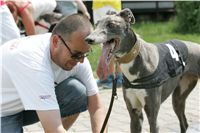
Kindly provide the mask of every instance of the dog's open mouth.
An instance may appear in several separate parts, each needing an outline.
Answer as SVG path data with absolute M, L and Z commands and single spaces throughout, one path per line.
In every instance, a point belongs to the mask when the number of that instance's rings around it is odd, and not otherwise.
M 103 43 L 103 55 L 105 59 L 107 65 L 108 65 L 111 59 L 114 54 L 119 43 L 119 39 L 117 38 L 112 38 L 114 39 L 110 39 L 110 40 Z

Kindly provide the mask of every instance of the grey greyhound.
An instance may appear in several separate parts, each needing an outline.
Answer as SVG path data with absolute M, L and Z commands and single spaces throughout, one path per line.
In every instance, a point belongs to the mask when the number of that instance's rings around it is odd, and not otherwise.
M 150 133 L 159 133 L 157 118 L 160 106 L 171 93 L 172 97 L 173 108 L 179 120 L 180 124 L 181 133 L 185 133 L 188 127 L 187 120 L 185 114 L 185 105 L 186 99 L 197 83 L 200 76 L 200 45 L 193 42 L 177 40 L 171 40 L 161 44 L 156 45 L 146 42 L 133 31 L 130 25 L 134 23 L 135 19 L 132 13 L 129 9 L 125 9 L 120 12 L 107 15 L 98 22 L 95 30 L 85 39 L 91 44 L 103 43 L 104 47 L 111 50 L 107 56 L 107 62 L 109 62 L 112 57 L 118 62 L 123 73 L 123 90 L 124 98 L 131 120 L 130 126 L 131 130 L 131 133 L 140 133 L 142 129 L 143 116 L 142 111 L 143 108 L 147 116 L 150 127 Z

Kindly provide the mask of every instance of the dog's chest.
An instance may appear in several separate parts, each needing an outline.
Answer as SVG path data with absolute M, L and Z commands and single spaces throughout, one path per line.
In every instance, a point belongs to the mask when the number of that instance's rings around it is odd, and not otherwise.
M 128 100 L 130 103 L 132 108 L 138 108 L 136 109 L 143 108 L 145 104 L 145 98 L 147 95 L 146 91 L 143 89 L 139 89 L 141 90 L 130 88 L 131 89 L 127 88 L 125 89 L 125 93 L 124 95 L 127 101 Z M 133 62 L 131 62 L 127 64 L 121 64 L 120 67 L 123 73 L 129 81 L 132 81 L 138 78 L 139 72 L 134 75 L 129 72 L 129 71 L 132 66 Z
M 140 90 L 129 88 L 131 89 L 127 89 L 123 90 L 125 91 L 124 97 L 125 95 L 126 100 L 128 100 L 131 105 L 132 108 L 135 109 L 140 109 L 144 107 L 145 103 L 145 98 L 147 95 L 146 91 L 144 89 L 140 89 Z
M 133 64 L 133 62 L 131 62 L 127 64 L 120 64 L 120 67 L 123 73 L 129 81 L 132 81 L 138 78 L 139 72 L 138 70 L 138 73 L 137 73 L 134 75 L 129 72 L 131 71 L 129 71 Z

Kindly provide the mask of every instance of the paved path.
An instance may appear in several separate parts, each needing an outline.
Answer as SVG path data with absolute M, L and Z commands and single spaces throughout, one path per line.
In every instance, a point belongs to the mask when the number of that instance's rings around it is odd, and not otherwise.
M 109 127 L 108 129 L 109 133 L 130 133 L 129 125 L 130 121 L 130 119 L 124 102 L 123 99 L 122 89 L 118 89 L 118 99 L 114 101 L 113 109 L 109 120 Z M 187 133 L 200 133 L 200 82 L 199 80 L 197 87 L 192 91 L 187 100 L 186 107 L 186 116 L 188 120 L 189 127 L 187 131 Z M 171 99 L 171 95 L 162 105 L 159 113 L 158 120 L 160 127 L 160 133 L 180 133 L 179 125 L 178 120 L 172 108 Z M 80 116 L 69 131 L 69 133 L 90 133 L 91 131 L 89 116 L 88 112 L 83 112 Z M 40 123 L 36 123 L 36 124 L 29 126 L 25 127 L 24 129 L 25 133 L 43 133 Z M 107 108 L 109 105 L 111 94 L 111 90 L 101 90 L 100 93 Z M 143 129 L 142 133 L 149 133 L 149 127 L 146 116 L 144 113 L 144 118 Z

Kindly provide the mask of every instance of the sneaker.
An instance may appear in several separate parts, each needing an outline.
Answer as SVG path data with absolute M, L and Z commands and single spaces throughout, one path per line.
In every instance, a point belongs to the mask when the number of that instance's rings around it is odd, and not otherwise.
M 117 73 L 117 75 L 116 75 L 118 80 L 117 81 L 117 86 L 118 88 L 122 87 L 122 82 L 123 78 L 122 73 Z
M 113 82 L 109 83 L 103 85 L 103 89 L 112 89 L 113 84 L 111 83 Z
M 113 87 L 113 83 L 111 82 L 109 83 L 107 83 L 103 85 L 103 89 L 112 89 Z M 117 88 L 123 87 L 122 86 L 122 81 L 123 80 L 119 79 L 117 81 Z
M 99 88 L 100 87 L 101 87 L 107 84 L 112 83 L 113 77 L 113 75 L 109 75 L 107 79 L 103 80 L 98 80 L 96 81 Z
M 104 79 L 106 80 L 97 80 L 96 82 L 99 88 L 100 87 L 104 85 L 104 84 L 108 83 L 108 79 Z
M 118 79 L 117 84 L 117 88 L 121 88 L 122 86 L 122 79 Z
M 103 84 L 103 88 L 106 89 L 112 89 L 113 85 L 112 83 L 113 75 L 110 75 L 109 78 L 109 83 Z M 123 87 L 122 86 L 122 80 L 123 76 L 122 78 L 122 73 L 118 73 L 116 74 L 117 78 L 117 88 Z

